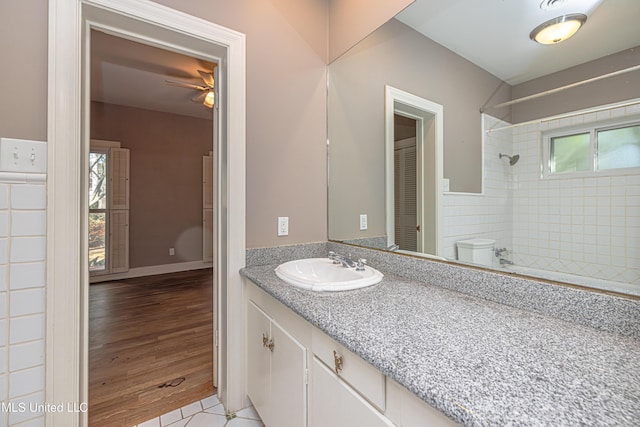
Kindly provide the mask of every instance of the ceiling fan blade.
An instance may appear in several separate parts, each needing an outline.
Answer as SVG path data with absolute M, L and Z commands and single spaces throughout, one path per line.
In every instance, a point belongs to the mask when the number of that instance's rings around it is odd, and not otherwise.
M 204 92 L 203 90 L 203 92 L 192 98 L 191 99 L 193 102 L 200 103 L 204 102 L 205 98 L 206 98 L 207 92 Z
M 208 87 L 192 84 L 187 83 L 168 80 L 165 80 L 166 84 L 172 86 L 187 88 L 201 90 L 201 91 L 205 91 L 209 89 Z
M 214 86 L 214 83 L 213 74 L 200 70 L 198 70 L 198 72 L 205 83 L 205 84 L 211 88 L 215 87 Z

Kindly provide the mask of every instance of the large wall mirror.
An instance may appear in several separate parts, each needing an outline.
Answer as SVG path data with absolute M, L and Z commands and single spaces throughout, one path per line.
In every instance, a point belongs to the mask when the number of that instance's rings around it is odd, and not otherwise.
M 640 13 L 640 4 L 634 0 L 578 2 L 589 20 L 573 38 L 548 47 L 528 39 L 535 22 L 568 12 L 574 2 L 534 2 L 533 9 L 522 2 L 460 2 L 418 0 L 330 64 L 328 75 L 329 201 L 329 240 L 439 259 L 640 296 L 640 45 L 640 31 L 631 17 Z M 508 34 L 500 33 L 506 25 L 494 25 L 487 19 L 525 16 L 521 29 Z M 608 24 L 625 29 L 605 47 L 598 41 Z M 503 46 L 500 41 L 516 39 L 515 34 L 523 40 Z M 592 55 L 578 56 L 586 50 Z

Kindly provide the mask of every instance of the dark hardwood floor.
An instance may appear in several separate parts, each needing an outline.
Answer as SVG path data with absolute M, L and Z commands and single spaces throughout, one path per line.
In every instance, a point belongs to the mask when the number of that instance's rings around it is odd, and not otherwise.
M 158 275 L 90 285 L 89 306 L 89 426 L 94 427 L 130 427 L 214 394 L 213 377 L 213 302 L 212 269 Z

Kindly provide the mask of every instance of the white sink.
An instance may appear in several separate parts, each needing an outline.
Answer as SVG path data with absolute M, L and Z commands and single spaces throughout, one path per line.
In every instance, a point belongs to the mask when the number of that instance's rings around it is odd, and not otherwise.
M 286 262 L 278 266 L 275 270 L 276 275 L 284 281 L 294 286 L 305 289 L 316 291 L 340 291 L 357 289 L 373 285 L 378 283 L 383 279 L 383 274 L 376 270 L 368 266 L 364 266 L 364 271 L 358 271 L 354 268 L 346 268 L 341 264 L 333 264 L 332 260 L 328 258 L 311 258 Z

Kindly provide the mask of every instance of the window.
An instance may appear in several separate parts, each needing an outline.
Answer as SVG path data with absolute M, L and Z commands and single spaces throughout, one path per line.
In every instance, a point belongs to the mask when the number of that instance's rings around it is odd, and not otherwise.
M 107 174 L 108 168 L 107 161 L 107 157 L 108 150 L 96 150 L 90 152 L 89 165 L 89 272 L 96 272 L 104 271 L 106 267 L 107 239 Z
M 640 123 L 617 123 L 604 126 L 551 132 L 543 134 L 544 151 L 543 160 L 543 172 L 545 177 L 558 177 L 568 175 L 587 175 L 599 173 L 612 174 L 624 169 L 640 168 Z
M 89 271 L 91 275 L 123 272 L 128 270 L 129 242 L 128 222 L 129 218 L 129 150 L 120 148 L 117 142 L 92 140 L 92 144 L 89 155 L 89 198 L 88 251 Z

